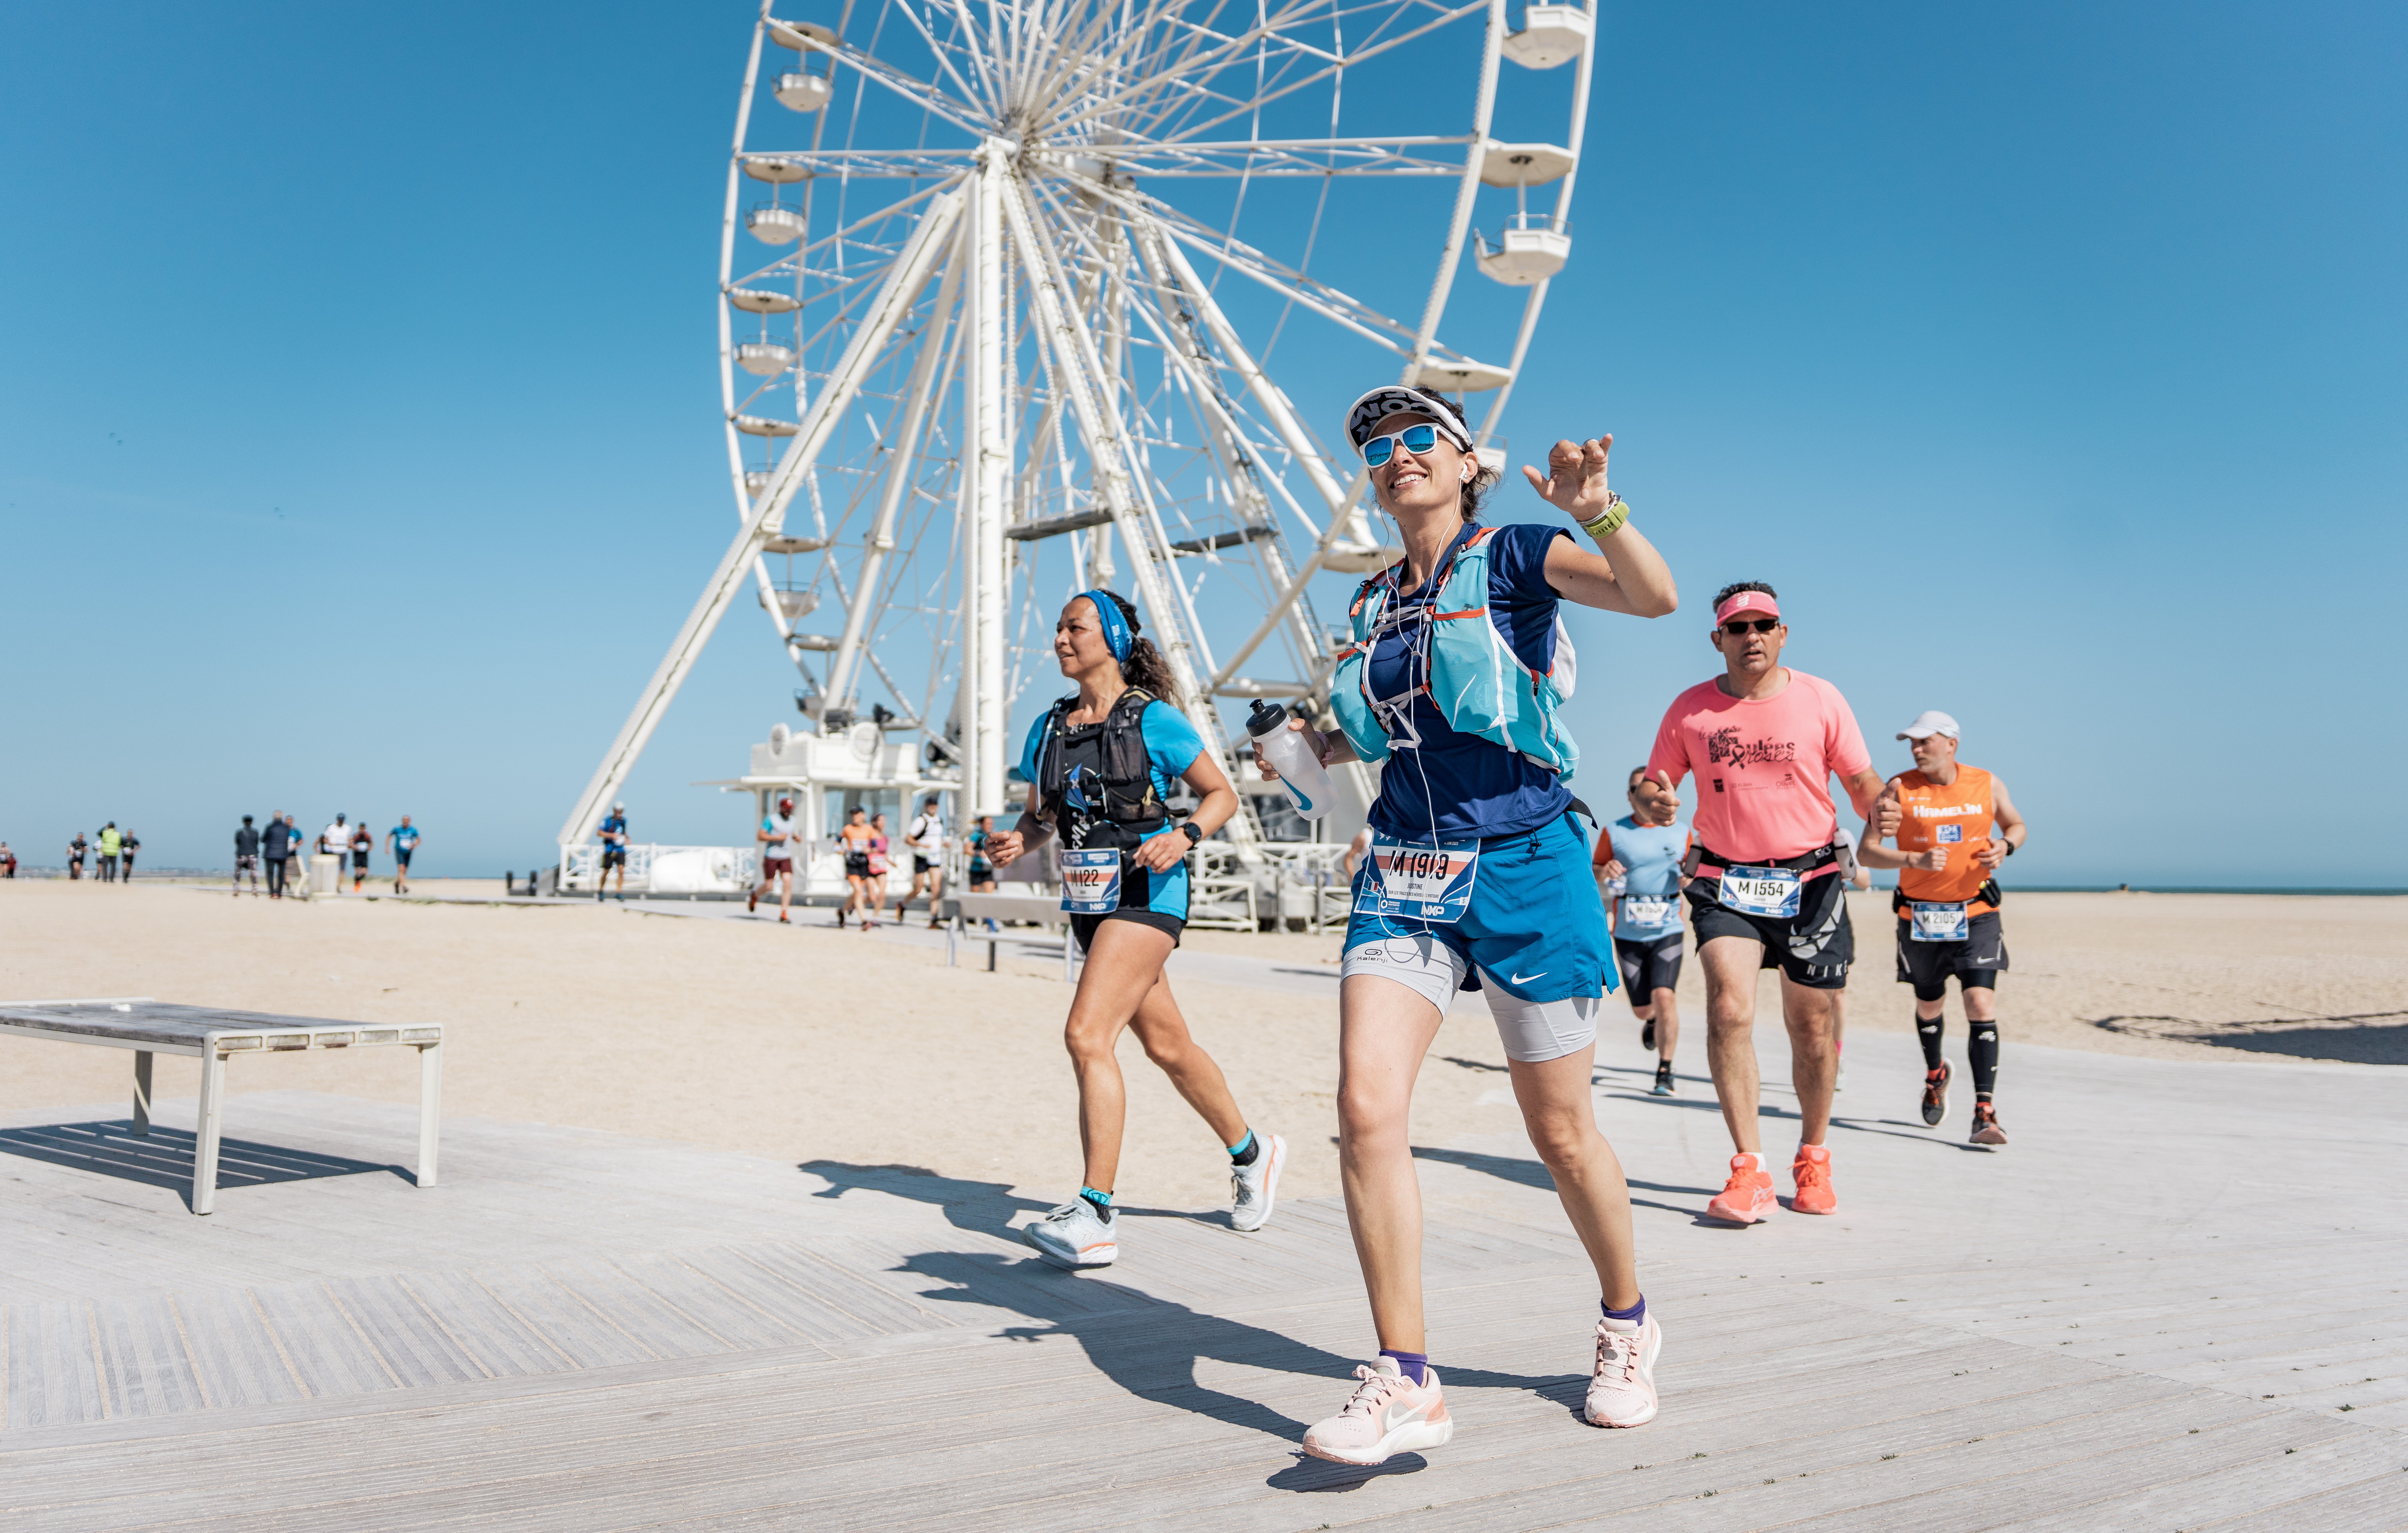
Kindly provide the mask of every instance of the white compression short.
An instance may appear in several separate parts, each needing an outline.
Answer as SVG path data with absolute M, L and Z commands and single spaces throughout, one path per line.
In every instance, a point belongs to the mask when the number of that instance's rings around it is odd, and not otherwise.
M 1544 1002 L 1525 1001 L 1507 993 L 1492 974 L 1482 969 L 1482 994 L 1486 998 L 1509 1059 L 1537 1064 L 1567 1055 L 1594 1042 L 1602 997 L 1578 996 Z M 1361 975 L 1393 980 L 1426 998 L 1444 1015 L 1471 967 L 1469 960 L 1432 935 L 1418 934 L 1377 938 L 1348 949 L 1341 962 L 1340 981 Z

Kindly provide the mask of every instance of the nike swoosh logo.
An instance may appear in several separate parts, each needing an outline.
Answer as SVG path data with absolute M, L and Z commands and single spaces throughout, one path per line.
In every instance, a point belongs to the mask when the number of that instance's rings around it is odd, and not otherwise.
M 1400 1426 L 1420 1417 L 1424 1412 L 1421 1407 L 1391 1404 L 1383 1413 L 1383 1429 L 1392 1431 Z
M 1510 976 L 1510 982 L 1517 984 L 1526 983 L 1538 978 L 1544 977 L 1548 971 L 1539 971 L 1538 973 L 1526 976 L 1516 973 Z

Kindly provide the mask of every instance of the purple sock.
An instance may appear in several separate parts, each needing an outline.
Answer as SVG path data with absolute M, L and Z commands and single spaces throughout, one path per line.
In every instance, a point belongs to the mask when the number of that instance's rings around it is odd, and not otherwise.
M 1393 1359 L 1398 1363 L 1401 1372 L 1417 1387 L 1426 1385 L 1427 1354 L 1400 1352 L 1391 1349 L 1383 1349 L 1379 1355 Z
M 1601 1297 L 1600 1310 L 1604 1316 L 1611 1320 L 1643 1325 L 1646 1309 L 1646 1303 L 1642 1294 L 1638 1303 L 1627 1311 L 1616 1311 L 1607 1307 Z

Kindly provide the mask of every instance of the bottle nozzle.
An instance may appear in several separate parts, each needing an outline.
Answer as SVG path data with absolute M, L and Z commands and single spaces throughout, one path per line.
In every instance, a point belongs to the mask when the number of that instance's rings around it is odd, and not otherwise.
M 1284 727 L 1289 719 L 1286 709 L 1267 698 L 1258 698 L 1254 701 L 1247 722 L 1248 734 L 1254 737 L 1266 736 Z

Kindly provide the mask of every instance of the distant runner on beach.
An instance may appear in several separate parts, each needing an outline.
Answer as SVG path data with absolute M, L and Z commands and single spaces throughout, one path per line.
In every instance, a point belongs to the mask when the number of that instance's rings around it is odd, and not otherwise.
M 902 923 L 909 901 L 926 894 L 930 929 L 941 925 L 939 911 L 944 873 L 945 824 L 939 812 L 940 797 L 932 795 L 924 799 L 920 813 L 908 824 L 904 839 L 912 855 L 912 882 L 909 893 L 897 897 L 896 923 Z
M 2002 895 L 1994 875 L 2028 837 L 2002 782 L 1987 771 L 1957 762 L 1959 724 L 1947 713 L 1928 709 L 1896 737 L 1910 743 L 1917 766 L 1885 785 L 1878 816 L 1865 829 L 1857 855 L 1868 867 L 1898 868 L 1897 980 L 1914 986 L 1917 1030 L 1928 1068 L 1920 1112 L 1927 1125 L 1936 1126 L 1944 1119 L 1953 1071 L 1942 1057 L 1946 979 L 1956 976 L 1969 1025 L 1968 1055 L 1976 1093 L 1970 1143 L 1996 1147 L 2008 1143 L 1993 1103 L 2000 1048 L 1995 996 L 1998 974 L 2009 967 L 2000 912 Z M 1896 851 L 1881 845 L 1885 833 L 1896 837 Z
M 368 875 L 370 861 L 375 845 L 375 838 L 363 821 L 354 825 L 349 847 L 351 862 L 354 892 L 360 891 Z
M 140 845 L 139 839 L 129 830 L 123 834 L 121 844 L 121 858 L 122 879 L 130 882 L 133 874 L 136 857 Z
M 18 857 L 5 840 L 0 840 L 0 878 L 12 879 L 17 878 Z
M 1680 1026 L 1675 992 L 1683 961 L 1684 934 L 1681 923 L 1682 867 L 1693 840 L 1690 827 L 1672 823 L 1680 801 L 1659 791 L 1643 809 L 1638 796 L 1645 767 L 1631 770 L 1625 792 L 1632 810 L 1601 830 L 1595 850 L 1596 877 L 1605 902 L 1627 1004 L 1642 1024 L 1641 1047 L 1656 1051 L 1658 1058 L 1652 1096 L 1674 1096 L 1673 1063 Z
M 781 891 L 780 923 L 788 923 L 794 875 L 794 848 L 796 837 L 793 816 L 794 799 L 783 796 L 777 801 L 774 812 L 765 817 L 756 830 L 756 842 L 761 845 L 761 880 L 748 895 L 747 912 L 754 911 L 761 894 L 775 883 Z
M 893 868 L 893 850 L 885 813 L 882 810 L 872 815 L 870 824 L 873 835 L 869 844 L 868 906 L 865 924 L 875 924 L 874 916 L 882 910 L 887 881 Z
M 80 881 L 83 876 L 85 860 L 89 850 L 89 844 L 82 833 L 78 831 L 68 846 L 67 853 L 70 881 Z
M 397 895 L 407 893 L 408 880 L 412 857 L 423 838 L 422 832 L 413 824 L 410 815 L 404 815 L 397 825 L 388 832 L 386 843 L 395 861 L 394 889 Z
M 238 899 L 244 876 L 249 874 L 254 897 L 260 894 L 259 857 L 263 835 L 253 826 L 253 815 L 244 815 L 235 836 L 236 863 L 233 893 Z
M 838 829 L 838 838 L 842 851 L 844 873 L 849 886 L 848 899 L 838 910 L 837 924 L 843 927 L 848 912 L 859 911 L 864 931 L 875 926 L 876 904 L 867 902 L 871 877 L 870 848 L 877 834 L 867 822 L 866 809 L 860 805 L 850 806 L 846 824 Z
M 629 838 L 628 822 L 624 803 L 614 803 L 609 815 L 604 818 L 598 826 L 601 852 L 595 885 L 595 900 L 601 902 L 612 867 L 618 870 L 617 898 L 624 903 L 624 891 Z
M 1685 894 L 1706 979 L 1709 1057 L 1719 1102 L 1736 1149 L 1727 1187 L 1707 1204 L 1707 1217 L 1743 1225 L 1756 1223 L 1777 1207 L 1772 1179 L 1764 1168 L 1758 1122 L 1760 1083 L 1753 1034 L 1758 970 L 1777 967 L 1800 1119 L 1800 1140 L 1792 1167 L 1795 1212 L 1828 1215 L 1837 1210 L 1827 1136 L 1837 1065 L 1832 1041 L 1832 997 L 1843 988 L 1855 951 L 1828 778 L 1839 775 L 1859 817 L 1869 819 L 1881 781 L 1846 700 L 1831 683 L 1779 664 L 1787 631 L 1771 586 L 1752 580 L 1727 586 L 1716 595 L 1711 641 L 1726 662 L 1726 673 L 1684 691 L 1666 710 L 1635 802 L 1648 806 L 1692 775 L 1697 780 L 1693 880 Z
M 978 818 L 975 828 L 965 838 L 965 848 L 968 854 L 967 877 L 970 891 L 976 893 L 993 893 L 996 889 L 995 871 L 989 857 L 988 847 L 994 835 L 992 816 L 982 815 Z

